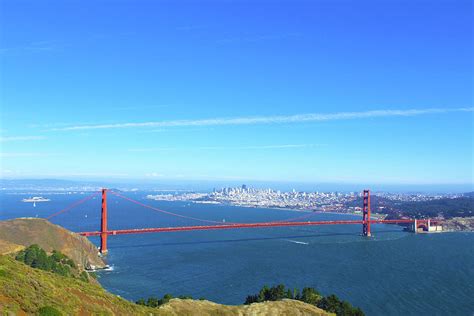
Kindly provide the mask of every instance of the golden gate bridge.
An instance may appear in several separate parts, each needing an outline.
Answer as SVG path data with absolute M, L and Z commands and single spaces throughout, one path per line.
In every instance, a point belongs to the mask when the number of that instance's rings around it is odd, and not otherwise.
M 109 235 L 139 234 L 148 233 L 178 232 L 185 231 L 218 230 L 250 228 L 259 228 L 282 227 L 331 225 L 362 225 L 362 236 L 371 237 L 371 224 L 413 224 L 415 232 L 420 227 L 428 228 L 431 222 L 435 223 L 437 222 L 430 219 L 371 219 L 370 190 L 363 190 L 363 199 L 362 220 L 356 220 L 311 221 L 302 221 L 302 220 L 315 214 L 312 212 L 303 216 L 276 221 L 251 223 L 238 223 L 228 222 L 224 224 L 218 221 L 203 219 L 167 211 L 148 205 L 109 189 L 103 189 L 86 197 L 55 213 L 46 218 L 48 220 L 68 211 L 89 200 L 100 194 L 102 198 L 101 207 L 101 223 L 99 231 L 78 232 L 78 234 L 86 237 L 93 236 L 100 236 L 100 251 L 103 255 L 108 252 L 107 240 Z M 123 229 L 116 230 L 108 228 L 107 197 L 108 193 L 140 206 L 168 215 L 208 223 L 205 225 L 149 228 Z

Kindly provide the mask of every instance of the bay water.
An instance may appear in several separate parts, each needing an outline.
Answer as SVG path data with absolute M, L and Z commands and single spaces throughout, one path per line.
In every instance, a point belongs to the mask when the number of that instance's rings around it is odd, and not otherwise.
M 189 295 L 225 304 L 243 304 L 247 295 L 257 293 L 262 286 L 282 284 L 292 288 L 314 287 L 326 296 L 332 293 L 360 308 L 368 315 L 474 315 L 474 234 L 465 232 L 430 234 L 415 234 L 403 231 L 402 227 L 395 225 L 373 225 L 373 238 L 362 238 L 360 225 L 324 225 L 326 226 L 287 227 L 209 231 L 198 231 L 109 236 L 109 252 L 106 259 L 112 270 L 98 272 L 100 283 L 111 292 L 133 301 L 152 296 L 160 297 L 167 293 L 174 295 Z M 124 194 L 149 205 L 188 216 L 223 222 L 260 222 L 282 220 L 304 215 L 296 211 L 239 207 L 234 206 L 146 200 L 147 192 L 129 192 Z M 206 225 L 196 221 L 166 215 L 109 195 L 109 229 Z M 80 193 L 60 194 L 42 193 L 50 202 L 36 203 L 36 207 L 20 200 L 38 193 L 5 192 L 0 194 L 0 220 L 22 217 L 46 217 L 85 196 Z M 93 199 L 52 219 L 54 223 L 76 232 L 100 230 L 100 195 Z M 334 220 L 361 219 L 355 215 L 314 213 L 308 220 Z M 90 240 L 98 245 L 100 240 L 94 237 Z

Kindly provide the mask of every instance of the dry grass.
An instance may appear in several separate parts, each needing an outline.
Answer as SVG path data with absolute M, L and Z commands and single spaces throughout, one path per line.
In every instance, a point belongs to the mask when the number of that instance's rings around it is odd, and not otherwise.
M 300 301 L 292 300 L 286 300 L 271 302 L 256 303 L 249 305 L 231 306 L 218 304 L 208 301 L 196 301 L 190 300 L 172 299 L 170 302 L 160 307 L 160 311 L 164 311 L 170 315 L 184 315 L 189 316 L 193 315 L 212 316 L 217 315 L 234 316 L 249 316 L 272 315 L 310 316 L 322 316 L 333 315 L 322 310 L 312 305 Z
M 3 240 L 0 239 L 0 255 L 5 255 L 7 254 L 19 252 L 25 248 L 25 246 L 13 243 Z

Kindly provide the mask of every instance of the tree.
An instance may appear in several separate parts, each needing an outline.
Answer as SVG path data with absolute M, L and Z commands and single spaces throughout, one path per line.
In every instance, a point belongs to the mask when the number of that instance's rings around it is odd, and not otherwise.
M 169 302 L 173 297 L 171 294 L 165 294 L 161 300 L 160 299 L 159 305 L 161 305 Z
M 18 253 L 15 257 L 16 260 L 23 262 L 28 265 L 34 268 L 41 269 L 47 271 L 51 271 L 55 273 L 59 274 L 63 276 L 71 276 L 71 268 L 76 269 L 77 267 L 73 260 L 69 258 L 65 255 L 58 251 L 54 250 L 50 256 L 48 256 L 44 249 L 40 248 L 37 244 L 33 244 Z
M 38 255 L 40 249 L 38 245 L 34 244 L 25 249 L 25 261 L 24 261 L 26 264 L 31 266 L 34 260 L 37 259 Z
M 328 296 L 321 299 L 317 306 L 329 312 L 335 313 L 338 316 L 363 316 L 364 314 L 360 308 L 355 308 L 349 303 L 345 301 L 341 301 L 336 295 L 333 294 Z
M 244 303 L 245 305 L 249 305 L 253 303 L 259 302 L 259 296 L 257 295 L 248 295 Z
M 146 306 L 153 307 L 157 307 L 161 304 L 159 304 L 159 299 L 155 297 L 152 297 L 148 298 L 146 302 Z
M 324 297 L 314 288 L 305 287 L 301 293 L 300 293 L 298 289 L 294 289 L 292 294 L 291 289 L 286 289 L 284 285 L 280 284 L 281 285 L 274 286 L 270 288 L 266 285 L 260 290 L 258 294 L 247 296 L 244 304 L 248 305 L 256 302 L 273 301 L 281 300 L 285 298 L 299 300 L 309 304 L 314 305 L 329 312 L 334 313 L 338 316 L 363 316 L 364 314 L 360 308 L 356 308 L 346 301 L 342 301 L 334 294 Z
M 306 303 L 310 304 L 315 305 L 320 301 L 322 297 L 319 292 L 314 289 L 315 288 L 305 287 L 302 292 L 300 300 L 301 300 Z

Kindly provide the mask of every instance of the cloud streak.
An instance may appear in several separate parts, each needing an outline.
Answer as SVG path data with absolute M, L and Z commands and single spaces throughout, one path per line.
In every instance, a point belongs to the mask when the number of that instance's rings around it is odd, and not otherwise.
M 356 112 L 316 113 L 290 115 L 284 116 L 271 116 L 249 117 L 200 119 L 196 120 L 176 120 L 162 121 L 140 122 L 131 122 L 107 124 L 83 125 L 79 125 L 50 129 L 53 131 L 93 130 L 94 129 L 115 129 L 132 128 L 165 127 L 216 126 L 256 125 L 308 123 L 313 122 L 359 119 L 389 117 L 406 117 L 433 114 L 443 114 L 457 112 L 474 112 L 474 107 L 467 107 L 465 108 L 440 108 L 420 109 L 398 110 L 379 110 Z
M 45 139 L 45 137 L 43 136 L 5 136 L 7 137 L 0 136 L 0 142 L 4 142 L 21 141 L 40 140 Z
M 31 157 L 46 157 L 58 155 L 56 154 L 47 153 L 27 152 L 0 152 L 0 157 L 7 158 L 12 158 Z
M 239 146 L 235 147 L 223 146 L 211 146 L 191 147 L 187 148 L 181 147 L 164 147 L 146 148 L 142 148 L 130 149 L 127 151 L 134 152 L 145 152 L 164 151 L 187 150 L 257 150 L 280 149 L 288 149 L 307 148 L 311 148 L 323 146 L 325 145 L 321 144 L 284 144 L 282 145 L 268 145 L 246 146 Z

